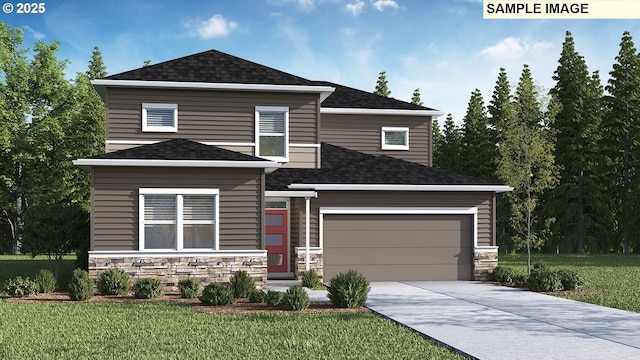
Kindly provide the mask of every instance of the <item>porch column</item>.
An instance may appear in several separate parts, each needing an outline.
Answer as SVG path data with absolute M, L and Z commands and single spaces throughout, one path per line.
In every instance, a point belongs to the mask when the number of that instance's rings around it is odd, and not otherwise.
M 305 208 L 306 212 L 305 225 L 305 271 L 310 271 L 310 197 L 305 197 Z

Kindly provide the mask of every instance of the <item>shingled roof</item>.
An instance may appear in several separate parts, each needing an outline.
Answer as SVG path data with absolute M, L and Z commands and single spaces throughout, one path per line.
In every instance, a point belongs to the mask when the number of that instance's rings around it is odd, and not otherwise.
M 383 155 L 377 156 L 366 154 L 322 142 L 321 169 L 307 169 L 281 168 L 270 174 L 266 174 L 266 190 L 273 191 L 282 191 L 289 190 L 288 185 L 293 184 L 361 184 L 400 185 L 499 185 L 499 184 L 468 176 Z
M 197 142 L 179 138 L 156 143 L 144 145 L 122 150 L 107 153 L 92 157 L 91 159 L 121 159 L 144 160 L 171 160 L 234 161 L 261 161 L 268 162 L 268 160 L 225 149 L 211 145 L 207 145 Z
M 207 51 L 112 75 L 99 80 L 159 81 L 234 84 L 280 85 L 335 87 L 335 91 L 321 103 L 323 108 L 399 109 L 404 110 L 433 110 L 433 109 L 399 100 L 376 95 L 372 93 L 325 81 L 313 81 L 215 50 Z

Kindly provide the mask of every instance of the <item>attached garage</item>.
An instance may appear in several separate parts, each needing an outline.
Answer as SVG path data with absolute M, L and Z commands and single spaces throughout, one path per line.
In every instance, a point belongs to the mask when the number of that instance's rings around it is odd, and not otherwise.
M 321 230 L 324 253 L 324 275 L 327 280 L 338 273 L 353 269 L 361 273 L 371 281 L 451 280 L 473 280 L 474 233 L 477 209 L 428 209 L 408 208 L 372 209 L 362 208 L 360 209 L 321 209 Z

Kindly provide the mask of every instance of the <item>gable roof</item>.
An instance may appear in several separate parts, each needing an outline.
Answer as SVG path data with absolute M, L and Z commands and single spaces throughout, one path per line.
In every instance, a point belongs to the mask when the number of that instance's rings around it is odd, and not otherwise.
M 469 191 L 508 191 L 508 187 L 481 179 L 419 164 L 383 155 L 378 156 L 370 155 L 322 142 L 322 150 L 321 169 L 298 169 L 286 168 L 280 169 L 266 176 L 266 190 L 273 191 L 284 191 L 294 189 L 305 189 L 328 190 L 334 188 L 338 190 L 344 190 L 351 187 L 355 190 L 371 185 L 380 185 L 382 190 L 384 186 L 421 186 L 427 189 L 446 191 L 464 190 Z
M 316 92 L 321 93 L 321 108 L 352 109 L 415 110 L 428 111 L 436 110 L 392 98 L 383 97 L 372 93 L 325 81 L 313 81 L 241 58 L 215 50 L 210 50 L 112 75 L 92 81 L 101 94 L 104 86 L 161 87 L 169 87 L 203 89 L 258 90 L 275 90 L 274 85 L 280 91 L 293 91 Z
M 79 159 L 74 161 L 75 166 L 168 166 L 191 167 L 241 167 L 264 168 L 280 168 L 279 163 L 210 145 L 206 145 L 201 143 L 185 139 L 178 138 L 151 144 L 144 145 L 99 155 L 86 159 Z

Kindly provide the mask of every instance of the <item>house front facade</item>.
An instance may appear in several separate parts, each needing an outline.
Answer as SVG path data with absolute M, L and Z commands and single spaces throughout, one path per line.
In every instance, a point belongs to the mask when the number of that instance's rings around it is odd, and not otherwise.
M 160 279 L 168 289 L 174 289 L 181 277 L 198 277 L 204 282 L 225 281 L 237 270 L 246 270 L 261 287 L 271 278 L 299 278 L 305 270 L 314 269 L 327 280 L 338 273 L 353 268 L 373 281 L 398 280 L 469 280 L 485 278 L 497 263 L 495 240 L 495 193 L 511 190 L 505 186 L 431 167 L 431 122 L 443 112 L 331 83 L 309 80 L 213 50 L 106 77 L 92 82 L 106 103 L 106 154 L 73 162 L 91 172 L 91 245 L 89 255 L 90 276 L 96 277 L 108 267 L 122 267 L 134 278 L 152 277 Z

